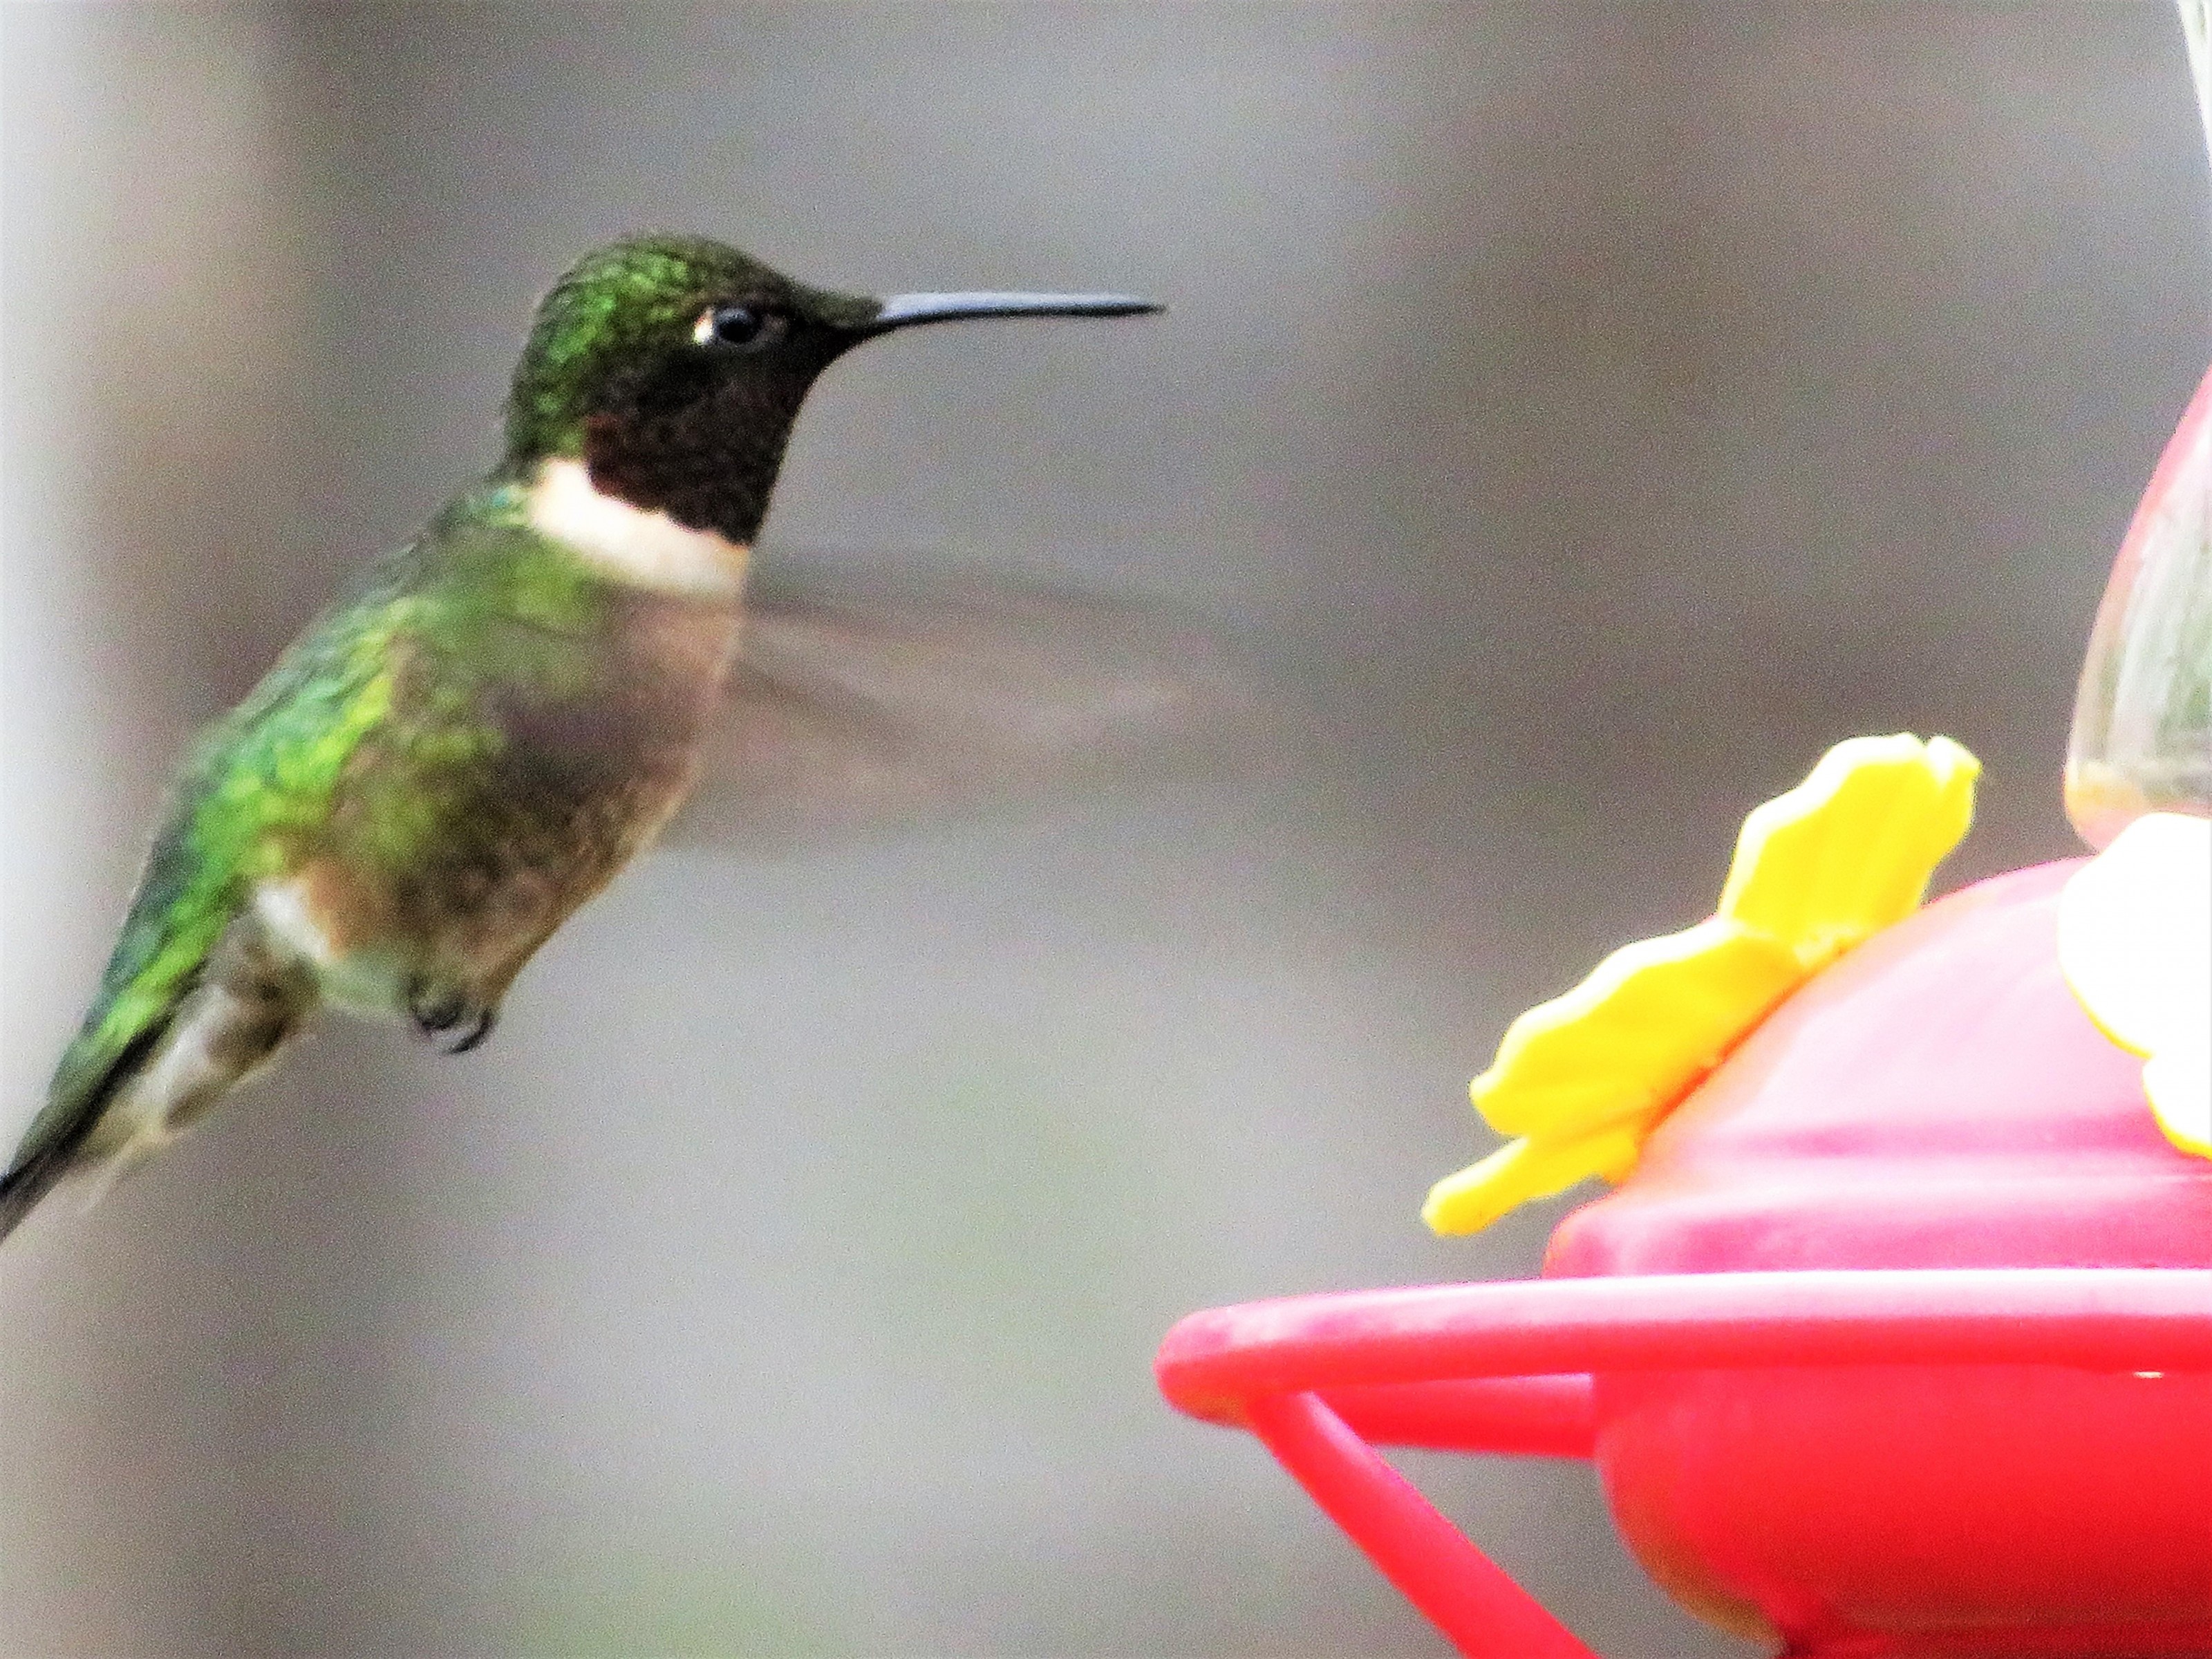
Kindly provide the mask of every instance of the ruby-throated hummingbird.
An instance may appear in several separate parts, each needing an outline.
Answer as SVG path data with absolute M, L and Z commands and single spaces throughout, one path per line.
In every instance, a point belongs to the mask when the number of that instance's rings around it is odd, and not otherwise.
M 1132 314 L 1159 307 L 1114 294 L 921 293 L 881 300 L 809 288 L 710 240 L 657 237 L 619 242 L 578 262 L 542 301 L 512 385 L 502 461 L 483 483 L 453 499 L 416 542 L 380 561 L 307 629 L 246 700 L 202 737 L 184 768 L 95 999 L 0 1184 L 0 1237 L 63 1176 L 100 1165 L 121 1169 L 158 1149 L 283 1045 L 319 1004 L 404 1020 L 449 1054 L 483 1040 L 515 974 L 561 922 L 653 839 L 687 793 L 739 638 L 745 568 L 799 410 L 817 375 L 859 343 L 908 325 L 966 318 Z

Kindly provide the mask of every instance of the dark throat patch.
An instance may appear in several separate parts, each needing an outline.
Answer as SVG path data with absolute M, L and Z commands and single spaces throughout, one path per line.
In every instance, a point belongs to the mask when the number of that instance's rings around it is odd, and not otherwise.
M 814 375 L 812 372 L 757 373 L 716 382 L 700 368 L 679 364 L 628 390 L 584 422 L 584 457 L 593 487 L 644 509 L 661 511 L 688 528 L 711 531 L 739 544 L 751 544 L 764 517 L 790 432 Z

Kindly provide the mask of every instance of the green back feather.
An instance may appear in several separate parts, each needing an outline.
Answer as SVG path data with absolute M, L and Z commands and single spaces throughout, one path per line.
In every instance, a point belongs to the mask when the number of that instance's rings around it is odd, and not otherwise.
M 376 644 L 396 624 L 402 605 L 386 568 L 380 581 L 327 612 L 280 661 L 246 701 L 201 736 L 173 791 L 97 994 L 50 1085 L 47 1103 L 25 1136 L 14 1163 L 22 1165 L 106 1104 L 118 1065 L 166 1027 L 270 860 L 283 829 L 311 823 L 327 802 L 353 748 L 389 709 L 390 682 L 376 660 Z
M 175 788 L 93 1005 L 55 1073 L 44 1108 L 17 1148 L 15 1168 L 77 1136 L 173 1017 L 258 880 L 292 867 L 331 821 L 334 796 L 349 775 L 362 842 L 349 850 L 403 869 L 448 828 L 438 777 L 463 774 L 500 748 L 503 733 L 484 720 L 477 695 L 486 681 L 573 691 L 592 662 L 589 647 L 605 598 L 595 579 L 524 526 L 520 491 L 507 486 L 462 498 L 416 544 L 377 562 L 294 643 L 246 700 L 200 737 Z M 434 656 L 438 672 L 406 678 L 409 663 Z M 373 740 L 380 764 L 364 769 L 363 745 Z

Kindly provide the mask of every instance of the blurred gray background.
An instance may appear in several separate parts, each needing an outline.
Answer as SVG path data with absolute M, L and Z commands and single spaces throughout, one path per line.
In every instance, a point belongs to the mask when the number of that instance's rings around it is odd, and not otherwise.
M 497 401 L 535 293 L 586 246 L 646 227 L 720 234 L 811 279 L 853 288 L 1132 287 L 1172 302 L 1157 325 L 941 329 L 869 348 L 825 380 L 799 428 L 766 544 L 908 568 L 1066 580 L 1176 605 L 1248 650 L 1297 744 L 1249 775 L 751 858 L 702 849 L 656 854 L 574 921 L 523 977 L 496 1042 L 461 1061 L 339 1022 L 95 1210 L 54 1201 L 0 1253 L 0 1648 L 70 1654 L 1427 1655 L 1443 1648 L 1248 1438 L 1179 1420 L 1153 1393 L 1152 1350 L 1185 1311 L 1273 1293 L 1532 1272 L 1565 1200 L 1468 1242 L 1425 1236 L 1421 1194 L 1486 1144 L 1463 1095 L 1512 1013 L 1571 983 L 1607 947 L 1708 911 L 1740 817 L 1849 733 L 1948 732 L 1987 763 L 1982 822 L 1945 882 L 2069 852 L 2056 778 L 2079 652 L 2112 550 L 2212 344 L 2205 167 L 2177 27 L 2166 5 L 1463 5 L 7 8 L 4 27 L 4 1113 L 25 1120 L 99 970 L 171 762 L 358 560 L 398 540 L 492 456 Z M 1484 1547 L 1610 1656 L 1744 1654 L 1673 1610 L 1620 1550 L 1583 1467 L 1408 1457 L 1404 1464 Z

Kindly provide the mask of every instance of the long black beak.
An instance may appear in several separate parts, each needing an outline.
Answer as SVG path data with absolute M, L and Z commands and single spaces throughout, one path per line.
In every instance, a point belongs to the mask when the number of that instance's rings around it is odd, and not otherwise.
M 862 331 L 872 336 L 913 325 L 960 319 L 1016 316 L 1120 316 L 1162 313 L 1165 307 L 1141 297 L 1109 294 L 1062 294 L 1015 292 L 968 292 L 961 293 L 916 293 L 892 296 L 882 301 L 880 309 Z

